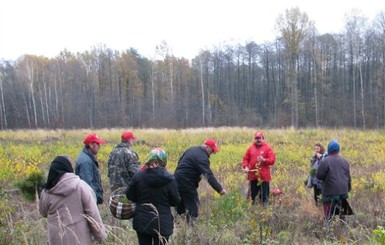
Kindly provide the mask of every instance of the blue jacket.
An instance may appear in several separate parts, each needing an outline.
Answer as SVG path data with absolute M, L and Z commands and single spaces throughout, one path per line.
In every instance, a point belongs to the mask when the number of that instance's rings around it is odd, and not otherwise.
M 77 175 L 79 175 L 80 179 L 84 180 L 93 190 L 96 196 L 98 205 L 103 203 L 103 191 L 100 174 L 99 165 L 95 157 L 92 153 L 89 152 L 87 148 L 83 148 L 83 149 L 78 156 L 76 160 L 75 173 Z

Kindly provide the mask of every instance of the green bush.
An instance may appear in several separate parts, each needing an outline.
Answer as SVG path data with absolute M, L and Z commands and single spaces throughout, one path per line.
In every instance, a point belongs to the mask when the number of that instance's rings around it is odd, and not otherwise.
M 16 185 L 20 190 L 23 196 L 29 201 L 35 201 L 36 195 L 36 193 L 40 193 L 42 189 L 45 182 L 44 179 L 42 172 L 33 172 L 24 179 L 16 183 Z

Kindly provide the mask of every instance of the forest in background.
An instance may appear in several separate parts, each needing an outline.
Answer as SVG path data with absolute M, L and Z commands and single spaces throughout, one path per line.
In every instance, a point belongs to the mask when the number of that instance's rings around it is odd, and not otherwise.
M 210 49 L 203 50 L 191 61 L 181 57 L 175 57 L 165 41 L 155 48 L 156 57 L 151 58 L 142 56 L 133 47 L 123 51 L 112 50 L 102 44 L 82 53 L 71 53 L 65 49 L 53 58 L 25 54 L 15 61 L 0 60 L 0 129 L 44 128 L 52 129 L 132 127 L 137 128 L 183 128 L 237 126 L 278 128 L 291 126 L 295 128 L 316 127 L 385 128 L 385 12 L 381 10 L 372 23 L 356 11 L 346 17 L 345 30 L 341 33 L 319 34 L 309 16 L 298 8 L 285 10 L 276 20 L 276 28 L 279 34 L 274 41 L 258 44 L 252 41 L 241 44 L 222 44 Z

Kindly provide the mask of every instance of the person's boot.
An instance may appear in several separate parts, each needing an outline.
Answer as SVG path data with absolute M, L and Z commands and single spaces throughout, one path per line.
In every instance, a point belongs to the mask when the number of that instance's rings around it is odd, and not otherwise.
M 267 202 L 263 202 L 263 208 L 267 208 L 268 202 L 266 201 Z

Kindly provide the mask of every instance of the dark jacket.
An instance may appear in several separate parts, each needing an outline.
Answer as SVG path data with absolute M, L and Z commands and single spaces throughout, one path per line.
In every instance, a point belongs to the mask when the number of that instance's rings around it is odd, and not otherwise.
M 97 200 L 98 205 L 103 203 L 103 191 L 100 174 L 99 165 L 94 155 L 89 152 L 87 148 L 83 148 L 83 149 L 78 156 L 76 160 L 75 173 L 77 175 L 91 187 L 95 193 Z
M 332 195 L 330 196 L 347 194 L 351 188 L 351 180 L 349 162 L 338 154 L 333 154 L 326 157 L 322 159 L 316 173 L 316 176 L 318 179 L 323 181 L 322 191 L 322 195 L 325 196 Z
M 148 168 L 135 174 L 131 180 L 130 184 L 126 191 L 126 197 L 136 203 L 135 214 L 133 220 L 133 227 L 137 232 L 149 235 L 157 235 L 157 232 L 164 236 L 170 236 L 173 232 L 173 218 L 170 206 L 175 206 L 179 204 L 180 198 L 175 178 L 164 168 L 160 167 L 153 168 Z M 152 205 L 156 208 L 155 210 Z
M 204 146 L 194 146 L 186 150 L 179 160 L 178 165 L 175 171 L 175 177 L 178 183 L 178 187 L 180 191 L 187 191 L 196 190 L 198 187 L 201 179 L 201 175 L 203 175 L 214 190 L 220 193 L 223 189 L 220 183 L 216 179 L 213 173 L 210 168 L 210 162 L 209 158 L 210 156 L 207 152 Z

